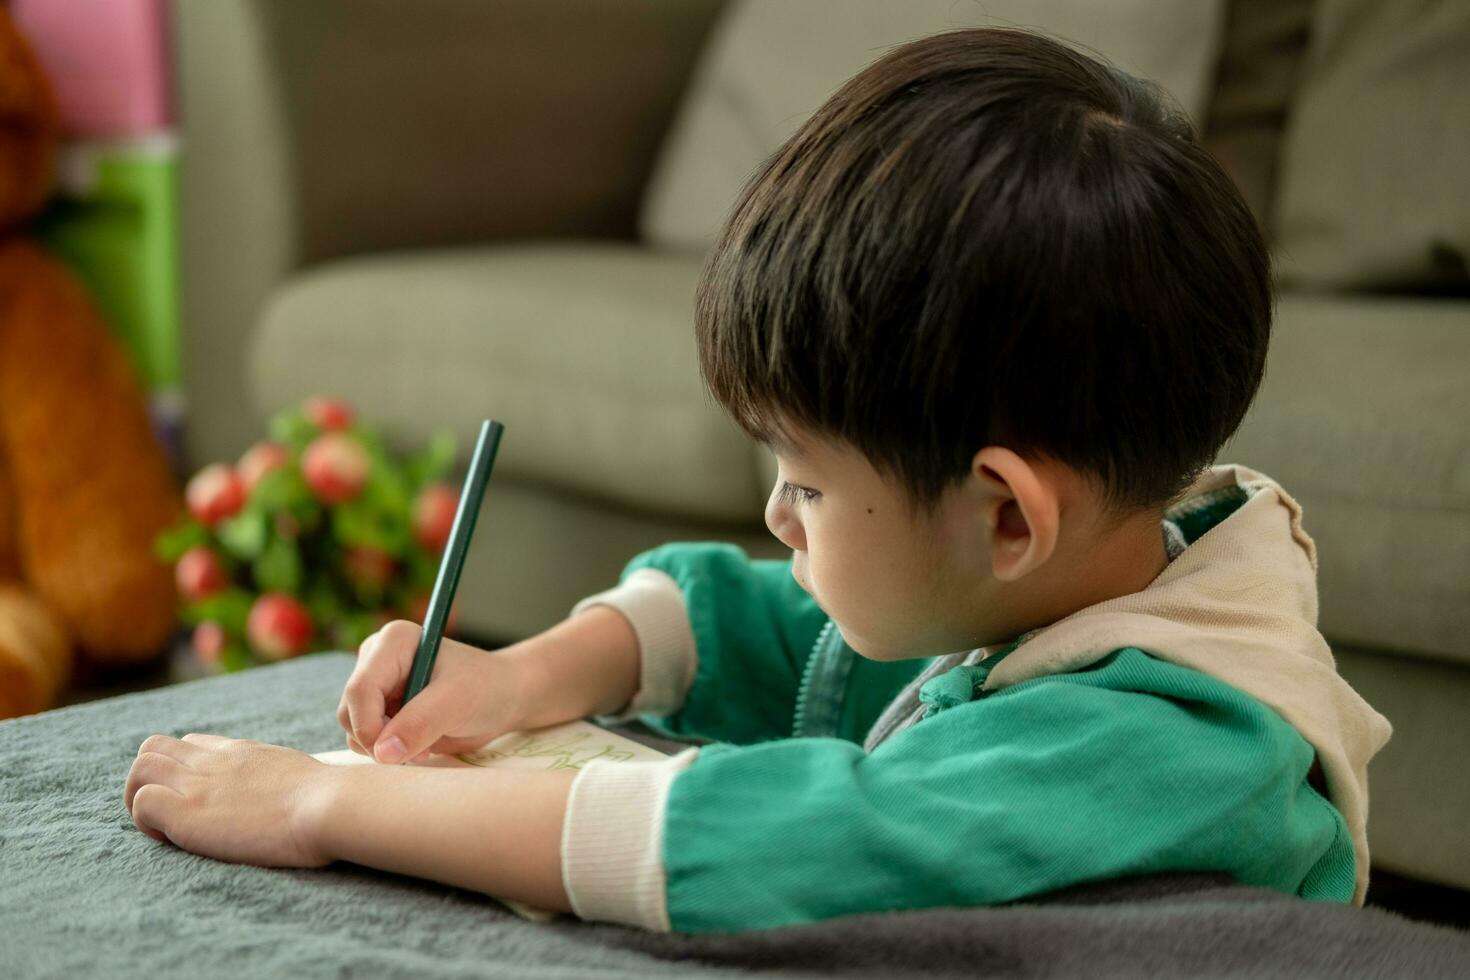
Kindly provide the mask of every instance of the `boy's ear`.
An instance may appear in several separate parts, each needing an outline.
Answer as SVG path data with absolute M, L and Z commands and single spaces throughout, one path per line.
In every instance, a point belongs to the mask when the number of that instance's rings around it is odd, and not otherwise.
M 985 495 L 985 516 L 990 532 L 991 563 L 995 578 L 1004 581 L 1017 580 L 1045 563 L 1055 551 L 1060 518 L 1060 509 L 1057 488 L 1042 472 L 1011 450 L 996 445 L 979 450 L 972 462 L 972 470 Z

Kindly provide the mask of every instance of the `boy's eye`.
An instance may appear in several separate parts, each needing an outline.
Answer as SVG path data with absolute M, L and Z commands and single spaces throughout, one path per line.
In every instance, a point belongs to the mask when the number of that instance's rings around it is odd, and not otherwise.
M 792 504 L 809 503 L 819 497 L 820 493 L 812 489 L 796 485 L 783 481 L 778 493 L 778 500 Z

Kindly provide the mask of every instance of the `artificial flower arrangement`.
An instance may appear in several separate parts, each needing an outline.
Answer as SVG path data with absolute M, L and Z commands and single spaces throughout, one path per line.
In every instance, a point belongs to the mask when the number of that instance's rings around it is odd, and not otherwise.
M 193 626 L 193 645 L 200 660 L 216 670 L 230 671 L 325 649 L 354 650 L 381 625 L 398 617 L 422 621 L 459 498 L 444 481 L 455 463 L 455 441 L 451 433 L 438 432 L 421 452 L 399 460 L 343 400 L 318 396 L 271 419 L 269 439 L 251 446 L 234 466 L 217 462 L 201 468 L 185 485 L 186 518 L 158 538 L 157 554 L 174 565 L 183 621 Z

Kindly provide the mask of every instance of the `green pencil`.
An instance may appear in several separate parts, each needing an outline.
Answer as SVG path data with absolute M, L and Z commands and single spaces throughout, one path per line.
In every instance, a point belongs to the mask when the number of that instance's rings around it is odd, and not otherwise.
M 504 426 L 497 421 L 486 420 L 482 424 L 459 501 L 450 536 L 443 555 L 428 607 L 421 635 L 401 704 L 407 704 L 428 683 L 442 638 L 449 611 L 455 594 L 483 497 L 489 479 Z

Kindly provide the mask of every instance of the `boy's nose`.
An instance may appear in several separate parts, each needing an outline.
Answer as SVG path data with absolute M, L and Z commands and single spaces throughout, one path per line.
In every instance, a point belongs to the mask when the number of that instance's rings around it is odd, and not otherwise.
M 767 527 L 776 538 L 794 551 L 804 551 L 806 547 L 804 531 L 789 505 L 779 500 L 777 494 L 773 492 L 767 503 L 764 516 Z

